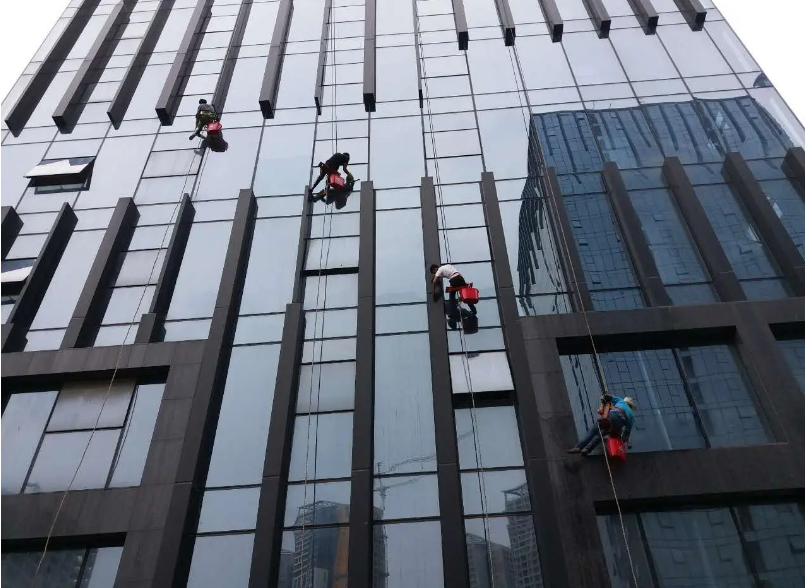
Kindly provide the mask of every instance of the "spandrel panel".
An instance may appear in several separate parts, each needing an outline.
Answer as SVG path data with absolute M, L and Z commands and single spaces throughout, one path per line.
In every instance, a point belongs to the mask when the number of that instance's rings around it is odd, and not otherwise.
M 456 427 L 459 455 L 459 462 L 461 470 L 506 467 L 523 467 L 523 459 L 514 406 L 501 406 L 472 409 L 460 409 L 455 411 Z M 471 411 L 475 410 L 474 425 Z
M 377 304 L 388 304 L 423 301 L 427 295 L 423 254 L 422 220 L 420 210 L 415 209 L 392 211 L 377 211 L 376 216 L 376 241 L 375 296 Z M 394 258 L 394 264 L 388 264 L 383 261 Z
M 257 484 L 261 482 L 272 409 L 279 354 L 279 345 L 260 345 L 233 348 L 216 431 L 207 481 L 207 487 Z
M 273 126 L 265 129 L 257 165 L 257 169 L 253 187 L 256 196 L 296 194 L 303 192 L 305 186 L 310 180 L 312 172 L 311 158 L 315 125 Z
M 196 537 L 189 573 L 188 585 L 197 588 L 243 587 L 247 586 L 251 567 L 252 553 L 254 541 L 254 533 Z
M 320 340 L 306 341 L 303 346 L 302 363 L 354 360 L 356 357 L 356 338 L 343 338 L 339 339 Z
M 461 473 L 461 480 L 464 515 L 507 513 L 521 511 L 527 511 L 531 508 L 525 471 L 521 469 L 500 471 Z
M 442 229 L 449 229 L 473 227 L 486 226 L 486 222 L 483 205 L 477 204 L 478 205 L 470 204 L 469 205 L 453 206 L 439 206 L 437 214 L 437 226 Z
M 304 365 L 300 367 L 296 410 L 298 414 L 307 413 L 353 410 L 354 406 L 355 380 L 356 366 L 354 361 Z
M 374 420 L 375 474 L 434 471 L 436 467 L 435 440 L 428 334 L 422 334 L 376 337 L 375 342 L 375 407 Z
M 41 436 L 46 425 L 58 393 L 54 391 L 12 394 L 3 412 L 2 433 L 2 494 L 15 494 L 20 492 L 32 460 L 37 450 Z
M 374 527 L 374 545 L 385 545 L 385 559 L 374 557 L 374 576 L 387 578 L 388 586 L 404 586 L 408 588 L 428 588 L 444 585 L 441 532 L 441 527 L 438 521 L 378 525 Z
M 352 431 L 352 413 L 332 413 L 306 416 L 297 416 L 295 420 L 289 474 L 289 481 L 312 480 L 349 477 L 351 473 Z
M 154 384 L 142 385 L 137 386 L 130 416 L 124 432 L 122 443 L 115 463 L 112 472 L 110 487 L 116 487 L 135 486 L 140 484 L 153 434 L 164 390 L 165 384 Z
M 167 319 L 204 318 L 212 316 L 232 225 L 231 222 L 195 223 L 190 231 L 184 257 L 177 277 L 174 291 L 167 315 Z
M 372 131 L 370 139 L 370 157 L 371 173 L 375 188 L 418 186 L 425 173 L 422 153 L 422 125 L 419 117 L 408 117 L 377 120 L 372 121 Z
M 579 85 L 626 82 L 627 80 L 612 46 L 606 42 L 602 43 L 595 33 L 591 32 L 565 34 L 561 39 L 576 80 Z M 582 6 L 579 1 L 578 6 Z
M 68 324 L 94 260 L 94 255 L 87 252 L 97 252 L 105 231 L 88 231 L 73 234 L 68 243 L 46 292 L 31 326 L 32 329 L 64 328 Z

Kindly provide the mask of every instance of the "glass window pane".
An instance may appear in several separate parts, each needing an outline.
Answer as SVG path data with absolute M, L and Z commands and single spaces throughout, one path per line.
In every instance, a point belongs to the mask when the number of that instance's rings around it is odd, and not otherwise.
M 436 465 L 429 341 L 428 334 L 405 335 L 377 337 L 375 341 L 375 383 L 374 442 L 376 474 L 433 471 Z
M 612 588 L 635 588 L 635 586 L 654 586 L 647 558 L 646 547 L 643 542 L 638 522 L 638 515 L 628 513 L 623 515 L 622 522 L 618 515 L 601 515 L 597 517 L 598 527 Z M 632 583 L 633 573 L 637 580 L 637 584 Z M 628 545 L 624 541 L 624 526 Z
M 244 534 L 196 537 L 190 568 L 188 585 L 197 588 L 220 588 L 224 586 L 235 588 L 247 588 L 250 572 L 254 537 L 254 533 Z
M 206 320 L 190 320 L 166 321 L 163 328 L 164 332 L 162 339 L 164 341 L 182 341 L 202 339 L 207 338 L 211 324 L 211 319 Z
M 197 533 L 218 532 L 241 530 L 250 530 L 256 527 L 258 504 L 260 493 L 260 487 L 221 490 L 207 490 L 204 494 Z
M 421 177 L 425 175 L 424 165 L 421 121 L 419 117 L 405 117 L 373 120 L 370 141 L 370 164 L 372 172 L 372 179 L 376 188 L 416 186 L 420 184 Z
M 340 238 L 316 239 L 309 239 L 305 266 L 305 270 L 312 270 L 357 267 L 359 254 L 359 237 L 342 237 Z
M 167 315 L 167 319 L 211 318 L 214 307 L 230 234 L 233 222 L 216 222 L 214 223 L 197 223 L 192 226 Z
M 641 29 L 625 29 L 611 36 L 611 41 L 620 60 L 630 80 L 634 82 L 651 80 L 675 78 L 679 75 L 658 37 L 654 35 L 646 35 Z
M 206 487 L 257 484 L 261 482 L 273 402 L 273 397 L 279 354 L 279 344 L 233 348 L 230 361 L 220 414 L 218 420 Z
M 471 568 L 476 570 L 481 585 L 500 585 L 511 576 L 522 580 L 522 586 L 543 586 L 540 562 L 532 518 L 529 514 L 521 516 L 495 517 L 484 519 L 466 519 L 465 525 L 468 555 Z M 511 561 L 509 570 L 498 568 L 497 561 Z M 490 571 L 490 560 L 493 566 Z
M 309 480 L 350 477 L 351 473 L 352 431 L 352 413 L 331 413 L 322 415 L 297 416 L 295 420 L 289 477 L 289 481 Z
M 761 444 L 770 440 L 765 430 L 763 422 L 754 405 L 749 387 L 730 347 L 723 345 L 679 349 L 679 355 L 682 368 L 701 417 L 702 423 L 712 447 Z
M 374 545 L 382 545 L 384 553 L 376 553 L 374 559 L 374 576 L 384 578 L 390 586 L 404 586 L 408 588 L 431 588 L 435 586 L 444 586 L 441 541 L 441 529 L 439 521 L 378 525 L 374 526 Z
M 523 460 L 518 427 L 513 406 L 501 406 L 472 409 L 460 409 L 455 411 L 460 466 L 462 470 L 481 468 L 514 467 L 523 467 Z M 477 431 L 473 423 L 472 411 L 474 411 Z
M 534 157 L 533 149 L 529 148 L 530 127 L 527 113 L 520 109 L 508 109 L 504 110 L 489 110 L 477 113 L 480 136 L 487 169 L 494 170 L 496 179 L 517 178 L 526 176 L 534 173 L 534 164 L 530 159 Z M 469 180 L 476 178 L 465 178 Z
M 588 113 L 589 120 L 605 161 L 616 162 L 620 169 L 627 169 L 662 165 L 664 159 L 644 114 L 639 108 L 626 108 L 624 109 L 608 109 L 604 111 L 592 111 Z
M 88 549 L 87 562 L 84 568 L 82 580 L 81 584 L 81 588 L 107 588 L 114 585 L 120 561 L 122 555 L 123 547 L 108 547 L 96 549 Z
M 351 410 L 354 406 L 355 378 L 355 361 L 320 364 L 302 365 L 300 368 L 297 401 L 297 413 L 316 412 L 325 412 L 341 410 Z
M 351 486 L 350 481 L 344 482 L 292 484 L 288 485 L 284 526 L 288 527 L 316 525 L 339 523 L 348 524 L 350 520 L 348 514 L 349 510 Z
M 321 277 L 313 276 L 306 278 L 305 289 L 303 309 L 352 307 L 357 305 L 357 274 L 348 274 L 346 275 L 326 275 Z
M 427 295 L 426 269 L 423 257 L 423 245 L 421 212 L 418 208 L 409 210 L 381 211 L 376 212 L 376 241 L 375 296 L 377 304 L 391 304 L 409 302 L 417 302 L 425 300 Z M 388 262 L 393 259 L 393 263 Z
M 135 486 L 140 484 L 153 434 L 164 390 L 164 384 L 154 384 L 142 385 L 137 386 L 130 415 L 123 433 L 123 441 L 113 468 L 109 487 Z
M 7 259 L 24 259 L 28 258 L 33 259 L 37 258 L 41 252 L 48 235 L 46 234 L 26 235 L 20 235 L 15 239 L 14 243 L 8 253 Z
M 728 509 L 709 509 L 705 510 L 654 513 L 641 513 L 641 518 L 647 544 L 653 561 L 656 575 L 662 585 L 672 584 L 683 578 L 691 585 L 728 585 L 735 588 L 753 588 L 755 584 L 745 558 L 738 534 Z
M 34 465 L 25 488 L 25 493 L 64 491 L 69 485 L 72 490 L 96 488 L 104 488 L 120 433 L 120 429 L 71 433 L 55 433 L 45 435 Z M 78 468 L 78 472 L 71 487 L 70 482 Z
M 45 392 L 21 393 L 11 394 L 2 416 L 2 453 L 2 494 L 15 494 L 20 492 L 32 460 L 37 450 L 41 436 L 46 425 L 58 393 L 54 390 Z
M 356 359 L 356 338 L 345 338 L 343 339 L 319 340 L 307 341 L 303 344 L 302 363 L 341 361 L 352 360 Z
M 85 549 L 69 550 L 56 550 L 48 549 L 43 559 L 41 552 L 2 552 L 2 584 L 8 588 L 22 588 L 40 586 L 50 588 L 75 588 L 86 553 Z
M 302 194 L 305 186 L 312 174 L 311 155 L 315 125 L 267 126 L 262 140 L 253 187 L 256 196 Z M 312 90 L 308 96 L 311 101 L 313 95 Z M 282 145 L 283 149 L 276 149 L 276 145 Z
M 205 165 L 202 173 L 198 179 L 193 200 L 216 200 L 237 197 L 239 189 L 250 185 L 253 176 L 261 129 L 255 128 L 248 129 L 228 129 L 225 134 L 229 146 L 226 152 L 219 152 L 215 154 L 215 165 Z
M 795 180 L 784 179 L 786 180 L 773 180 L 761 181 L 760 184 L 767 198 L 797 247 L 801 255 L 805 256 L 805 192 L 802 185 Z
M 342 310 L 314 311 L 309 311 L 305 313 L 305 327 L 304 336 L 306 340 L 335 337 L 347 337 L 356 335 L 357 323 L 357 309 L 346 309 Z
M 158 280 L 165 255 L 165 250 L 151 250 L 149 251 L 134 251 L 128 252 L 122 255 L 120 261 L 120 270 L 112 286 L 130 286 L 150 284 L 155 284 Z
M 561 44 L 552 42 L 548 36 L 531 36 L 517 38 L 517 44 L 522 55 L 540 55 L 541 59 L 523 59 L 521 63 L 526 86 L 529 89 L 538 89 L 574 86 L 575 84 L 569 65 Z
M 601 43 L 596 34 L 592 32 L 565 34 L 562 39 L 562 43 L 573 71 L 578 85 L 626 82 L 627 80 L 612 47 L 609 43 Z M 595 59 L 590 59 L 590 55 L 595 55 Z
M 375 308 L 375 334 L 397 333 L 421 331 L 428 331 L 427 309 L 425 304 L 415 304 L 413 305 L 406 305 L 382 307 Z
M 135 383 L 129 381 L 101 382 L 66 384 L 61 391 L 47 429 L 48 432 L 111 427 L 120 427 L 124 424 Z
M 451 353 L 460 353 L 463 351 L 470 353 L 474 353 L 480 351 L 487 351 L 505 349 L 505 345 L 502 330 L 494 328 L 485 328 L 471 335 L 465 334 L 462 342 L 462 335 L 457 331 L 448 331 L 448 348 Z M 463 368 L 459 366 L 458 369 L 462 370 Z
M 339 588 L 346 585 L 348 574 L 348 557 L 337 557 L 337 554 L 348 554 L 349 534 L 349 526 L 324 528 L 308 528 L 304 530 L 287 531 L 282 534 L 282 554 L 280 565 L 278 588 L 297 588 L 301 586 L 310 586 L 318 588 Z M 344 506 L 336 505 L 331 507 L 325 506 L 330 518 L 347 516 Z
M 257 316 L 241 316 L 238 318 L 234 340 L 235 345 L 242 344 L 271 342 L 280 342 L 282 338 L 284 319 L 284 315 L 276 314 L 277 315 Z
M 421 475 L 417 476 L 385 477 L 374 477 L 374 520 L 387 520 L 411 518 L 421 518 L 439 515 L 438 494 L 438 484 L 436 475 Z
M 468 227 L 475 227 L 486 226 L 486 221 L 482 204 L 471 204 L 459 206 L 439 206 L 437 216 L 438 226 L 442 229 L 454 229 Z
M 741 506 L 735 508 L 735 514 L 753 566 L 757 572 L 762 586 L 770 588 L 780 588 L 793 587 L 802 583 L 805 576 L 805 561 L 800 547 L 805 540 L 805 505 L 793 503 L 786 504 Z
M 101 321 L 102 325 L 136 322 L 142 314 L 148 312 L 156 286 L 134 286 L 132 287 L 115 288 L 107 290 L 108 300 L 106 311 Z
M 476 261 L 483 261 L 491 259 L 488 237 L 486 227 L 482 228 L 458 229 L 444 231 L 440 231 L 440 238 L 441 262 L 446 263 L 458 263 Z
M 464 515 L 504 513 L 522 511 L 530 511 L 531 507 L 526 478 L 524 470 L 508 470 L 504 471 L 462 473 L 461 478 Z
M 673 60 L 682 76 L 686 77 L 723 74 L 731 73 L 731 69 L 708 35 L 699 34 L 691 30 L 689 25 L 660 26 L 657 34 Z
M 801 390 L 805 395 L 805 340 L 801 339 L 795 340 L 787 340 L 778 342 L 785 356 L 789 366 L 798 382 Z
M 450 355 L 450 368 L 453 393 L 470 393 L 505 390 L 513 390 L 513 383 L 506 352 L 480 353 L 469 353 Z

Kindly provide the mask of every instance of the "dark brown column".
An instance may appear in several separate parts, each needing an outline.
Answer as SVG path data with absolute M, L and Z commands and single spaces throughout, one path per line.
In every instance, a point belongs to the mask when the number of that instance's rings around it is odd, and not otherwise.
M 328 63 L 328 45 L 330 38 L 330 21 L 332 13 L 332 0 L 326 0 L 325 2 L 321 36 L 317 69 L 317 77 L 314 92 L 314 101 L 316 105 L 318 115 L 321 116 L 323 103 L 323 89 L 326 67 Z
M 448 351 L 447 328 L 443 297 L 439 296 L 438 300 L 430 300 L 427 306 L 431 363 L 431 372 L 436 443 L 437 472 L 442 533 L 442 550 L 445 588 L 465 588 L 469 585 L 467 549 L 462 504 L 462 496 Z M 440 257 L 437 204 L 433 177 L 422 177 L 420 193 L 424 249 L 423 278 L 425 287 L 429 287 L 431 278 L 426 269 L 433 263 L 439 263 Z
M 570 220 L 560 190 L 557 177 L 554 169 L 549 167 L 546 171 L 543 180 L 545 187 L 545 192 L 555 230 L 555 237 L 566 279 L 571 288 L 574 310 L 579 311 L 593 308 L 592 300 L 584 272 L 579 252 L 572 231 Z
M 745 296 L 731 265 L 720 243 L 707 218 L 706 214 L 682 165 L 677 157 L 670 157 L 665 160 L 663 172 L 682 217 L 688 228 L 712 279 L 717 292 L 723 301 L 745 300 Z
M 156 339 L 155 335 L 161 331 L 172 297 L 195 213 L 195 209 L 188 194 L 184 194 L 180 204 L 170 241 L 165 253 L 165 257 L 156 286 L 149 310 L 142 316 L 135 339 L 136 344 L 150 343 Z
M 665 289 L 653 256 L 643 233 L 640 221 L 627 192 L 623 178 L 615 162 L 607 162 L 604 166 L 603 175 L 613 209 L 629 252 L 639 281 L 646 295 L 647 300 L 650 306 L 670 306 L 672 302 Z
M 132 198 L 120 198 L 118 202 L 97 253 L 69 323 L 60 347 L 66 349 L 85 345 L 89 330 L 100 323 L 105 308 L 102 302 L 104 289 L 108 286 L 119 255 L 129 243 L 139 214 Z
M 195 533 L 198 523 L 201 499 L 211 456 L 211 451 L 221 405 L 226 375 L 246 271 L 256 212 L 256 201 L 251 190 L 240 190 L 208 338 L 204 347 L 186 429 L 180 451 L 175 481 L 184 491 L 174 493 L 171 499 L 168 521 L 163 537 L 163 545 L 170 546 L 159 552 L 153 588 L 169 588 L 186 585 Z
M 236 64 L 243 38 L 250 15 L 253 2 L 250 0 L 244 0 L 239 9 L 231 38 L 229 43 L 221 72 L 218 78 L 212 100 L 212 104 L 217 108 L 222 109 L 224 108 L 230 85 Z
M 501 29 L 503 33 L 505 46 L 510 46 L 514 45 L 516 34 L 515 23 L 508 0 L 495 0 Z
M 205 18 L 209 12 L 213 0 L 197 0 L 196 4 L 185 32 L 154 109 L 157 115 L 163 125 L 171 125 L 179 103 L 179 91 L 186 75 L 192 63 L 192 56 L 199 41 L 201 32 L 205 22 Z
M 675 0 L 676 5 L 685 18 L 692 30 L 697 31 L 702 30 L 706 17 L 707 13 L 700 1 L 701 0 Z
M 557 6 L 555 0 L 538 0 L 541 9 L 553 42 L 560 42 L 563 34 L 563 20 L 560 14 Z
M 514 383 L 516 410 L 530 497 L 532 513 L 542 572 L 548 586 L 567 586 L 564 553 L 557 539 L 561 536 L 552 489 L 544 481 L 551 476 L 541 429 L 541 418 L 532 384 L 526 350 L 518 312 L 494 178 L 492 172 L 483 172 L 481 183 L 481 191 L 488 228 L 493 273 L 497 289 L 503 333 Z
M 349 566 L 348 585 L 352 588 L 373 588 L 373 578 L 373 488 L 374 390 L 375 244 L 375 193 L 372 182 L 364 182 L 361 186 L 357 324 L 355 401 L 353 416 L 353 428 L 349 547 L 349 560 L 355 564 Z
M 264 118 L 273 118 L 275 109 L 281 71 L 284 58 L 286 40 L 288 35 L 293 7 L 292 0 L 280 0 L 277 18 L 273 33 L 259 98 L 259 105 Z
M 654 34 L 658 25 L 659 15 L 650 0 L 628 0 L 633 10 L 635 15 L 643 28 L 646 34 Z
M 776 260 L 795 295 L 800 296 L 805 295 L 805 263 L 797 248 L 771 204 L 740 153 L 728 153 L 724 165 L 724 171 L 733 183 L 740 198 L 765 242 Z
M 2 327 L 2 353 L 21 350 L 25 343 L 24 337 L 34 319 L 48 288 L 77 222 L 77 218 L 71 207 L 66 202 L 61 209 L 21 292 L 19 298 L 6 323 Z
M 376 0 L 366 0 L 365 7 L 365 27 L 364 50 L 363 83 L 363 101 L 366 112 L 374 112 L 376 104 Z
M 786 168 L 799 182 L 805 186 L 805 150 L 800 147 L 794 147 L 789 149 L 784 160 L 784 165 Z
M 2 217 L 0 233 L 2 236 L 0 237 L 1 241 L 0 248 L 2 252 L 2 258 L 4 261 L 23 225 L 22 221 L 12 206 L 2 206 Z
M 595 25 L 596 30 L 600 38 L 608 38 L 611 24 L 611 19 L 606 9 L 601 0 L 583 0 L 586 9 L 590 18 Z
M 460 50 L 467 50 L 469 39 L 468 27 L 465 8 L 463 0 L 451 0 L 452 2 L 458 45 Z

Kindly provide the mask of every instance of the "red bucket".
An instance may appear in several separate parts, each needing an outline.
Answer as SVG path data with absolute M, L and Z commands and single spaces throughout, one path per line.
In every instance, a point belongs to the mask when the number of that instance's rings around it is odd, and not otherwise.
M 339 188 L 344 187 L 345 183 L 344 178 L 337 173 L 329 174 L 328 181 L 331 187 Z
M 470 285 L 461 287 L 459 291 L 460 296 L 462 301 L 468 304 L 477 304 L 479 300 L 479 290 L 474 288 L 470 283 Z
M 622 462 L 626 462 L 626 445 L 618 438 L 611 437 L 606 440 L 606 450 L 609 458 L 615 461 Z
M 210 134 L 217 134 L 221 132 L 222 128 L 222 126 L 220 122 L 215 121 L 210 123 L 207 126 L 207 133 Z

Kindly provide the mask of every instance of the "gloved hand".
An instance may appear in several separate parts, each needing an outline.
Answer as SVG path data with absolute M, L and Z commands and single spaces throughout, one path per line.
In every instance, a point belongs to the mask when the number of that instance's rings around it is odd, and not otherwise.
M 602 405 L 611 404 L 613 400 L 613 396 L 608 393 L 606 393 L 602 395 L 601 401 Z

